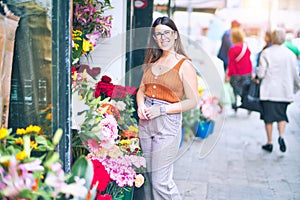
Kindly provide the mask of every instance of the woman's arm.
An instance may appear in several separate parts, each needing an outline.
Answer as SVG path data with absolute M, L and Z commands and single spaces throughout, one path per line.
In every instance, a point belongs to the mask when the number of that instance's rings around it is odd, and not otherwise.
M 185 98 L 183 101 L 176 103 L 170 104 L 166 106 L 166 112 L 169 114 L 183 112 L 187 110 L 189 110 L 196 107 L 198 102 L 198 84 L 197 75 L 195 70 L 194 67 L 190 61 L 184 61 L 182 65 L 179 72 L 181 76 L 183 84 L 184 90 Z
M 142 78 L 139 89 L 138 90 L 136 95 L 136 99 L 138 108 L 138 115 L 140 119 L 149 119 L 146 117 L 145 110 L 146 106 L 145 106 L 144 102 L 145 104 L 145 99 L 144 94 L 145 90 L 145 86 L 143 82 L 143 78 Z
M 261 79 L 264 78 L 268 64 L 266 54 L 265 56 L 264 50 L 261 54 L 259 61 L 259 64 L 256 70 L 256 73 L 257 77 Z

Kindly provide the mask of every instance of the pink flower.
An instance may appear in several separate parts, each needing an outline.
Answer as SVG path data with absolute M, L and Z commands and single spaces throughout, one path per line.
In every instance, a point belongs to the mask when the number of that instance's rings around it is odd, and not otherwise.
M 124 157 L 114 158 L 107 158 L 95 157 L 95 159 L 98 159 L 102 164 L 105 168 L 109 175 L 111 179 L 115 181 L 119 187 L 129 186 L 133 186 L 136 175 L 136 174 L 135 170 L 131 167 L 132 164 L 129 158 L 129 156 L 122 156 Z
M 37 159 L 32 162 L 18 165 L 20 166 L 18 167 L 23 171 L 43 171 L 44 169 L 44 168 L 41 164 L 41 160 Z
M 200 116 L 200 120 L 205 121 L 212 121 L 216 119 L 218 115 L 222 112 L 222 107 L 219 102 L 219 100 L 217 97 L 213 96 L 208 96 L 203 98 L 202 97 L 200 104 L 200 112 L 201 110 Z
M 9 161 L 10 165 L 9 163 L 8 173 L 5 173 L 5 172 L 1 166 L 0 167 L 1 190 L 1 193 L 5 196 L 9 196 L 13 197 L 15 196 L 21 191 L 25 189 L 30 189 L 34 182 L 34 178 L 32 174 L 33 173 L 27 173 L 19 175 L 18 172 L 18 164 L 16 159 L 13 155 Z
M 89 139 L 84 143 L 87 145 L 90 152 L 95 153 L 99 151 L 99 148 L 100 146 L 98 141 L 94 139 Z
M 213 119 L 214 113 L 214 111 L 213 106 L 205 104 L 202 106 L 202 112 L 204 116 L 205 117 L 211 119 Z
M 113 115 L 105 115 L 105 117 L 100 121 L 99 125 L 101 128 L 100 132 L 96 133 L 96 136 L 101 140 L 100 145 L 105 148 L 111 148 L 115 143 L 115 141 L 118 137 L 118 124 L 116 120 Z
M 97 43 L 97 39 L 101 36 L 100 32 L 94 31 L 93 33 L 89 34 L 86 35 L 86 37 L 93 46 L 95 47 Z
M 142 167 L 146 167 L 146 162 L 145 158 L 141 156 L 131 155 L 130 154 L 129 158 L 132 164 L 133 165 L 138 168 Z

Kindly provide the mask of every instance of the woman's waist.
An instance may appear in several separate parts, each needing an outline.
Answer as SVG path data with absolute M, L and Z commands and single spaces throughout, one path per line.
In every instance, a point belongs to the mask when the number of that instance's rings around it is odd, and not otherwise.
M 251 78 L 252 74 L 252 70 L 251 72 L 232 72 L 231 76 L 230 74 L 231 77 L 234 76 L 246 77 L 250 76 Z
M 155 97 L 150 97 L 146 95 L 145 96 L 145 104 L 146 104 L 150 105 L 148 104 L 155 105 L 153 104 L 162 105 L 167 105 L 173 103 L 173 102 L 168 101 L 164 99 L 162 99 Z
M 171 103 L 175 103 L 180 101 L 181 100 L 180 97 L 179 97 L 173 93 L 165 93 L 149 92 L 145 92 L 145 95 L 147 98 L 154 99 L 165 102 Z

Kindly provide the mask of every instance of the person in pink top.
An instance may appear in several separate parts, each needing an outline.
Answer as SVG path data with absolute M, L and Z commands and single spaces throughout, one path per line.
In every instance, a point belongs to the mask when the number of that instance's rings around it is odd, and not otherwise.
M 225 81 L 230 83 L 233 88 L 233 89 L 235 96 L 235 102 L 232 106 L 232 107 L 236 112 L 237 110 L 237 95 L 242 96 L 244 86 L 250 84 L 251 78 L 252 80 L 252 63 L 250 58 L 251 54 L 251 53 L 247 45 L 244 41 L 244 33 L 242 29 L 238 28 L 234 28 L 231 32 L 231 39 L 233 43 L 233 46 L 229 49 L 228 56 L 229 60 L 228 64 L 228 68 L 226 72 L 226 76 Z

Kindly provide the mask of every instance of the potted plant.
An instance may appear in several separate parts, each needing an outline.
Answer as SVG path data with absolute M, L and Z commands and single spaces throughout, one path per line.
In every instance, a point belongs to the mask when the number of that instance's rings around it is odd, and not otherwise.
M 195 129 L 195 124 L 198 124 L 198 120 L 200 116 L 200 110 L 198 109 L 194 109 L 190 110 L 183 112 L 182 129 L 182 139 L 180 145 L 181 146 L 183 142 L 184 141 L 188 141 L 193 137 L 195 136 L 195 131 L 196 133 L 197 129 Z
M 199 108 L 200 112 L 199 123 L 197 124 L 197 128 L 196 137 L 202 138 L 203 139 L 208 137 L 213 132 L 216 118 L 222 111 L 222 107 L 219 101 L 219 98 L 215 97 L 217 96 L 208 95 L 203 97 L 202 97 L 200 101 L 200 106 Z

